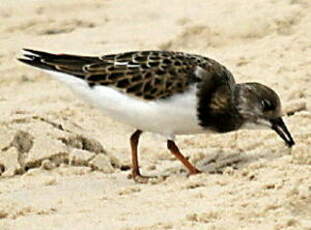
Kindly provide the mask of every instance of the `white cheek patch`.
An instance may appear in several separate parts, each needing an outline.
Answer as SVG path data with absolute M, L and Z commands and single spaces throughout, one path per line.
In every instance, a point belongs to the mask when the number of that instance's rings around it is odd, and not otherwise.
M 248 129 L 252 130 L 265 129 L 270 129 L 271 127 L 271 123 L 269 121 L 262 119 L 260 119 L 255 122 L 246 122 L 242 125 L 241 129 Z

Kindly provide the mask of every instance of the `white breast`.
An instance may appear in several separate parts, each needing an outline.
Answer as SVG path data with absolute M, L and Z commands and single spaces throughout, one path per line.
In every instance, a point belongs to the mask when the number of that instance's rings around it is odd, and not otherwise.
M 57 79 L 63 82 L 71 88 L 85 100 L 102 110 L 104 114 L 114 119 L 127 124 L 138 129 L 161 134 L 167 137 L 173 138 L 175 135 L 190 134 L 203 132 L 196 115 L 197 109 L 196 87 L 194 86 L 184 93 L 173 96 L 168 99 L 152 101 L 142 100 L 133 96 L 130 96 L 113 88 L 105 86 L 95 86 L 91 89 L 84 80 L 69 75 L 50 71 L 46 71 Z

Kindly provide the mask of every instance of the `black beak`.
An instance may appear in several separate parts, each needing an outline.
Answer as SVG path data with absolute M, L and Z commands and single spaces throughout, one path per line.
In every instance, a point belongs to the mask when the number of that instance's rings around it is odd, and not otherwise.
M 272 127 L 272 129 L 276 131 L 278 134 L 285 142 L 289 147 L 292 147 L 295 143 L 285 124 L 282 119 L 283 118 L 275 118 L 277 119 L 272 119 L 270 120 Z

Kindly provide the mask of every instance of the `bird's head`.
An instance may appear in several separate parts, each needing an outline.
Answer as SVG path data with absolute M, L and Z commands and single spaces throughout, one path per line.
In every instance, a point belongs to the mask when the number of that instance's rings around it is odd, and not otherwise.
M 245 83 L 241 84 L 237 84 L 234 93 L 234 101 L 239 114 L 243 117 L 244 121 L 243 127 L 248 127 L 257 126 L 270 128 L 277 132 L 277 133 L 285 142 L 289 147 L 293 146 L 295 143 L 293 139 L 281 117 L 281 104 L 279 96 L 270 88 L 259 83 Z

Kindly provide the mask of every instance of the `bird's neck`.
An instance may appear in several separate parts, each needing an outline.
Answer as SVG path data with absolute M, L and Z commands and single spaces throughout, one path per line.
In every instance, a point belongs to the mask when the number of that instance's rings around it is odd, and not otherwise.
M 208 86 L 208 88 L 203 86 L 198 88 L 198 103 L 197 112 L 199 121 L 201 126 L 208 129 L 212 129 L 218 132 L 227 132 L 231 131 L 236 130 L 241 127 L 243 123 L 243 119 L 238 112 L 234 104 L 233 99 L 233 89 L 226 84 L 218 84 L 216 83 Z

